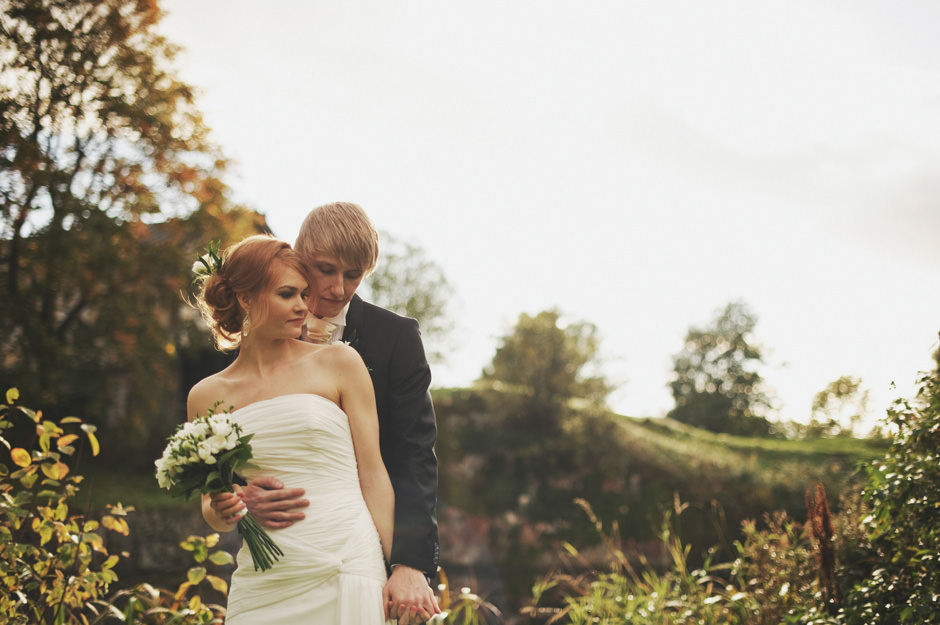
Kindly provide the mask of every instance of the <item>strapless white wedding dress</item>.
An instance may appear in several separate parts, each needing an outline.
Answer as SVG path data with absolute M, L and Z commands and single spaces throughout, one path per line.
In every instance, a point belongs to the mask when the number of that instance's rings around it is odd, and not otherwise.
M 285 554 L 265 572 L 255 571 L 248 548 L 243 545 L 237 556 L 237 568 L 231 579 L 226 625 L 378 625 L 385 623 L 382 596 L 386 573 L 378 534 L 361 492 L 348 417 L 335 403 L 319 395 L 293 394 L 260 401 L 233 411 L 232 416 L 252 438 L 253 461 L 257 468 L 243 471 L 247 479 L 261 475 L 276 477 L 289 487 L 303 487 L 310 502 L 305 519 L 283 530 L 266 530 Z

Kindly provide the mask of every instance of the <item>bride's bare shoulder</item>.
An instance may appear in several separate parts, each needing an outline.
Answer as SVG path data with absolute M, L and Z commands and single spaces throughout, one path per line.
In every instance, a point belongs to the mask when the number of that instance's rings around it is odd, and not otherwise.
M 298 364 L 309 370 L 317 370 L 322 373 L 324 369 L 334 371 L 355 365 L 362 360 L 354 349 L 343 343 L 335 343 L 324 345 L 318 345 L 304 344 L 311 349 L 304 351 L 298 359 Z
M 324 347 L 320 356 L 324 365 L 338 372 L 347 372 L 351 370 L 365 369 L 362 359 L 358 352 L 346 343 L 335 343 Z
M 198 382 L 190 389 L 187 400 L 187 414 L 189 419 L 193 418 L 198 414 L 204 414 L 213 407 L 222 397 L 226 388 L 225 377 L 218 373 L 207 377 Z

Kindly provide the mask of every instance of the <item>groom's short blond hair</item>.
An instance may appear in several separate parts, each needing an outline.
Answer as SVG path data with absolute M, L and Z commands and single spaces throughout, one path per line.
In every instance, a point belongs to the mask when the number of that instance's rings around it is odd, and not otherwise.
M 345 264 L 360 269 L 367 275 L 373 271 L 377 263 L 379 254 L 378 235 L 370 219 L 359 205 L 347 202 L 335 202 L 312 209 L 302 223 L 294 248 L 306 261 L 315 252 L 330 254 Z

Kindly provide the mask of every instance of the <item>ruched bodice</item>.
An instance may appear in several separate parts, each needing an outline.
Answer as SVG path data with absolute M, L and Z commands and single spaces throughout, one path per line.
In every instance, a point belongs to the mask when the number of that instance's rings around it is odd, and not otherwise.
M 304 510 L 306 518 L 283 530 L 266 530 L 285 554 L 266 572 L 255 572 L 248 549 L 243 547 L 237 555 L 238 568 L 233 575 L 226 622 L 230 625 L 273 623 L 286 625 L 347 623 L 359 625 L 383 623 L 382 588 L 386 577 L 379 537 L 362 495 L 348 417 L 336 404 L 320 395 L 292 394 L 255 402 L 234 411 L 231 416 L 252 436 L 253 467 L 242 472 L 246 479 L 261 475 L 275 477 L 289 487 L 304 487 L 310 506 Z

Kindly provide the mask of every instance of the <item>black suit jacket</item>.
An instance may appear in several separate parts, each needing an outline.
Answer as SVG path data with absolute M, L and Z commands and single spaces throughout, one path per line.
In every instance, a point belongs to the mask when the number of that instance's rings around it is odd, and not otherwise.
M 431 576 L 436 573 L 439 559 L 439 541 L 436 514 L 436 498 L 438 478 L 437 460 L 434 448 L 437 434 L 436 421 L 429 391 L 431 376 L 417 322 L 362 300 L 358 295 L 354 295 L 348 308 L 343 340 L 348 342 L 359 352 L 370 372 L 375 392 L 380 432 L 381 453 L 389 474 L 395 494 L 395 522 L 390 564 L 403 564 L 420 570 Z

